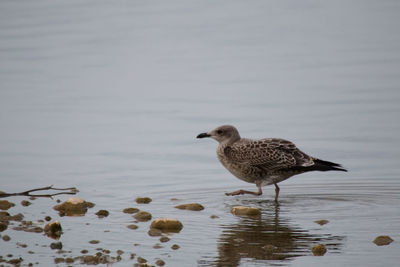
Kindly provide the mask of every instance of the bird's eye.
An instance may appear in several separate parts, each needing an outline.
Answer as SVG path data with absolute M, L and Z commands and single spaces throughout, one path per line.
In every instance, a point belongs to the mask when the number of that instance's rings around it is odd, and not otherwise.
M 224 132 L 221 130 L 217 130 L 217 134 L 220 135 Z

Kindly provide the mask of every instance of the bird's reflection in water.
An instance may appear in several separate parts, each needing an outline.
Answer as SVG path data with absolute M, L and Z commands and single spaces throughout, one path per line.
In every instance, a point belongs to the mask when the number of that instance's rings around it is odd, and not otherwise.
M 283 265 L 295 257 L 307 255 L 311 255 L 311 248 L 314 244 L 321 243 L 326 245 L 328 251 L 339 251 L 342 243 L 343 237 L 326 234 L 310 234 L 308 231 L 295 226 L 288 220 L 278 218 L 280 209 L 278 205 L 263 202 L 263 204 L 257 203 L 256 206 L 260 207 L 263 212 L 262 216 L 258 218 L 241 217 L 237 223 L 229 225 L 222 225 L 223 231 L 218 241 L 218 258 L 210 260 L 203 259 L 198 265 L 211 266 L 239 266 L 242 262 L 243 266 L 247 266 L 244 262 L 251 262 L 258 266 L 259 264 L 264 265 L 267 260 L 270 264 L 277 265 Z

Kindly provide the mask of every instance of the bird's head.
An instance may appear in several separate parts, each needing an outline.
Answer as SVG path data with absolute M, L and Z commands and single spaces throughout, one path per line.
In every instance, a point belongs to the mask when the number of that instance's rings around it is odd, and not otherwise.
M 228 125 L 222 125 L 224 126 L 220 126 L 213 130 L 209 132 L 202 133 L 197 136 L 197 138 L 203 138 L 210 137 L 214 139 L 220 143 L 229 144 L 231 144 L 235 142 L 240 139 L 240 136 L 238 131 L 234 126 Z

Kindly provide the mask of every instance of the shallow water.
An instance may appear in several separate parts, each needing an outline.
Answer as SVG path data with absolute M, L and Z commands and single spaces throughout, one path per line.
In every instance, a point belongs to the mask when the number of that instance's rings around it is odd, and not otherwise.
M 69 196 L 35 199 L 30 207 L 22 207 L 19 203 L 24 197 L 6 198 L 17 205 L 7 211 L 12 214 L 22 212 L 27 220 L 35 221 L 48 215 L 61 222 L 64 232 L 61 238 L 65 252 L 60 254 L 48 247 L 54 241 L 42 234 L 14 231 L 12 225 L 0 235 L 10 235 L 11 241 L 0 240 L 0 254 L 23 258 L 26 265 L 30 262 L 45 266 L 53 263 L 55 257 L 76 257 L 83 248 L 94 254 L 99 247 L 110 250 L 115 257 L 118 249 L 125 251 L 117 266 L 133 265 L 129 252 L 144 257 L 152 264 L 160 257 L 170 266 L 395 266 L 399 260 L 400 181 L 399 176 L 400 116 L 400 36 L 398 32 L 400 4 L 395 1 L 336 1 L 325 3 L 318 1 L 262 1 L 218 3 L 214 1 L 84 1 L 0 1 L 0 191 L 17 192 L 52 184 L 56 187 L 78 187 L 78 196 L 97 204 L 83 217 L 61 217 L 52 209 L 57 199 L 66 200 Z M 348 173 L 312 173 L 294 177 L 281 183 L 280 205 L 273 203 L 273 187 L 265 187 L 263 197 L 246 196 L 228 197 L 223 193 L 239 189 L 255 190 L 255 186 L 234 178 L 217 162 L 215 153 L 216 143 L 212 140 L 195 140 L 197 134 L 227 123 L 237 126 L 242 136 L 251 138 L 280 137 L 293 141 L 305 152 L 320 158 L 340 163 L 349 169 Z M 125 227 L 135 220 L 121 209 L 135 207 L 151 212 L 154 217 L 173 217 L 182 221 L 185 227 L 160 249 L 152 248 L 159 240 L 146 234 L 150 223 L 140 222 L 136 231 Z M 251 205 L 261 209 L 263 215 L 258 219 L 234 217 L 229 209 L 236 205 Z M 177 210 L 174 205 L 200 202 L 206 209 L 199 212 Z M 377 235 L 389 235 L 396 241 L 380 248 L 372 242 Z M 312 256 L 311 247 L 318 243 L 326 244 L 328 251 L 323 257 Z M 154 200 L 148 205 L 134 203 L 137 196 L 149 196 Z M 104 208 L 111 213 L 107 218 L 98 219 L 94 212 Z M 260 248 L 268 244 L 278 247 L 272 254 Z M 314 220 L 327 219 L 329 223 L 320 227 Z M 27 243 L 27 248 L 17 247 L 16 242 Z M 172 244 L 179 244 L 179 250 L 171 250 Z M 88 244 L 93 239 L 101 240 L 99 244 Z

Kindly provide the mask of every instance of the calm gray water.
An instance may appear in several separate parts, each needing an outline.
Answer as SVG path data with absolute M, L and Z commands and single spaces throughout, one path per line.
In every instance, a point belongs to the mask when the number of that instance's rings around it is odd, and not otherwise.
M 129 260 L 129 252 L 144 257 L 152 264 L 160 257 L 170 266 L 395 266 L 399 263 L 400 235 L 400 150 L 400 3 L 396 1 L 199 1 L 98 1 L 2 0 L 0 8 L 0 191 L 19 192 L 32 188 L 53 185 L 57 187 L 78 187 L 78 196 L 97 204 L 83 217 L 61 217 L 52 209 L 57 199 L 37 198 L 30 207 L 22 207 L 19 203 L 24 197 L 7 198 L 17 205 L 7 211 L 12 214 L 22 212 L 27 220 L 35 221 L 48 215 L 61 222 L 64 232 L 60 240 L 66 253 L 60 254 L 48 247 L 52 240 L 42 234 L 13 231 L 12 226 L 0 234 L 11 236 L 10 242 L 0 241 L 0 254 L 24 258 L 24 264 L 31 262 L 45 267 L 54 263 L 54 257 L 79 255 L 83 248 L 94 254 L 99 247 L 111 250 L 113 256 L 119 248 L 125 252 L 117 266 L 132 266 L 137 260 Z M 341 163 L 349 169 L 348 173 L 312 173 L 294 177 L 281 184 L 280 206 L 273 204 L 274 189 L 266 187 L 262 197 L 246 196 L 228 197 L 223 193 L 239 189 L 255 190 L 255 186 L 234 178 L 217 161 L 215 153 L 216 143 L 212 140 L 195 140 L 197 134 L 227 123 L 236 125 L 244 138 L 280 137 L 291 140 L 307 153 L 320 158 Z M 146 235 L 150 223 L 142 222 L 136 231 L 126 228 L 134 219 L 121 211 L 128 206 L 150 211 L 154 217 L 173 217 L 182 221 L 184 229 L 159 249 L 152 248 L 159 238 Z M 263 211 L 261 220 L 235 217 L 229 212 L 233 205 L 257 206 Z M 199 212 L 176 210 L 175 204 L 198 202 L 206 207 Z M 377 235 L 390 235 L 395 241 L 388 246 L 377 247 L 372 241 Z M 313 257 L 310 248 L 317 243 L 325 244 L 329 251 L 322 257 Z M 279 244 L 281 250 L 273 257 L 260 248 L 266 244 Z M 146 206 L 133 202 L 137 196 L 150 196 L 154 201 Z M 99 219 L 94 213 L 101 208 L 110 211 L 110 217 Z M 330 222 L 323 226 L 313 223 L 321 218 Z M 16 242 L 27 243 L 27 248 L 17 247 Z M 171 244 L 178 244 L 181 249 L 171 250 Z M 101 240 L 99 244 L 88 244 L 93 239 Z

